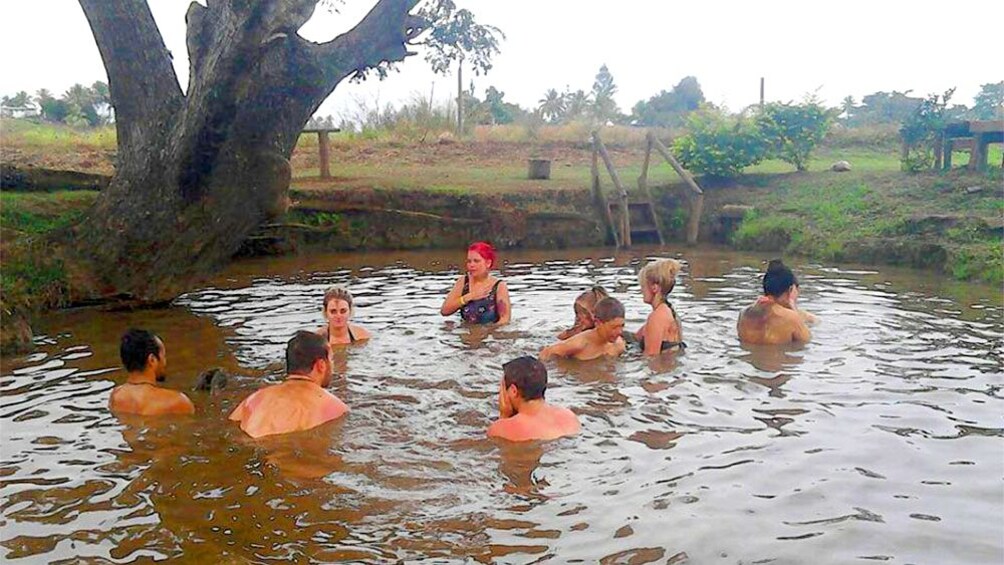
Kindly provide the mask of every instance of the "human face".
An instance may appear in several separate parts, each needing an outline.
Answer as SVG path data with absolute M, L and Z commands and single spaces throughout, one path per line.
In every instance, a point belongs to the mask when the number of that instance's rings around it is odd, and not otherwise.
M 658 291 L 658 285 L 653 283 L 646 283 L 641 286 L 643 297 L 643 301 L 647 304 L 652 304 L 653 301 Z
M 584 308 L 575 307 L 575 325 L 584 329 L 592 329 L 595 325 L 595 321 L 591 313 Z
M 155 380 L 158 382 L 164 382 L 166 379 L 166 369 L 167 363 L 166 348 L 163 342 L 158 337 L 157 341 L 159 348 L 157 358 L 151 362 L 154 362 Z
M 600 336 L 608 342 L 610 343 L 614 343 L 621 337 L 625 323 L 624 318 L 616 318 L 605 322 L 601 321 L 597 321 L 596 325 L 596 329 Z
M 491 263 L 475 251 L 469 251 L 467 255 L 466 264 L 466 269 L 468 274 L 475 278 L 480 278 L 487 275 L 491 267 Z
M 325 316 L 330 326 L 338 328 L 345 327 L 350 319 L 352 311 L 347 301 L 335 298 L 329 301 L 325 310 Z

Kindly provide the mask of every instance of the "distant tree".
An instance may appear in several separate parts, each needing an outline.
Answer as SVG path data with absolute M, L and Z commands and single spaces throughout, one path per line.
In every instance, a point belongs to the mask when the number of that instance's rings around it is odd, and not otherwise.
M 580 89 L 573 92 L 566 90 L 563 94 L 565 104 L 564 121 L 571 122 L 585 118 L 589 114 L 591 103 L 590 96 L 584 90 Z
M 20 91 L 13 96 L 14 97 L 8 99 L 5 103 L 11 106 L 20 107 L 30 106 L 32 103 L 32 99 L 30 95 L 25 91 Z
M 597 122 L 602 123 L 609 121 L 617 121 L 621 116 L 620 111 L 613 97 L 617 90 L 614 79 L 607 66 L 603 64 L 596 75 L 592 89 L 591 96 L 593 102 L 591 108 L 593 117 Z
M 106 83 L 99 81 L 95 81 L 90 88 L 91 96 L 94 103 L 99 104 L 110 104 L 110 97 L 109 88 Z
M 563 117 L 565 110 L 565 99 L 556 89 L 552 88 L 545 93 L 543 98 L 539 101 L 537 110 L 543 119 L 550 123 L 557 123 Z
M 915 172 L 930 168 L 934 162 L 934 145 L 940 133 L 950 119 L 946 112 L 950 100 L 956 88 L 952 88 L 940 95 L 932 94 L 918 104 L 907 118 L 903 120 L 899 131 L 902 139 L 907 149 L 907 153 L 901 160 L 901 166 L 904 171 Z
M 847 96 L 842 100 L 841 107 L 841 115 L 845 121 L 849 120 L 854 113 L 857 108 L 855 100 L 853 96 Z
M 632 122 L 644 126 L 673 126 L 681 124 L 688 113 L 698 109 L 705 100 L 702 90 L 696 78 L 692 76 L 688 76 L 683 79 L 670 91 L 661 91 L 655 96 L 646 101 L 640 101 L 632 108 Z
M 486 91 L 485 96 L 485 101 L 492 119 L 492 124 L 506 124 L 513 123 L 517 118 L 526 113 L 518 105 L 510 103 L 504 101 L 504 92 L 497 90 L 494 86 L 490 86 Z
M 862 104 L 855 109 L 854 113 L 850 116 L 849 121 L 853 125 L 891 124 L 902 122 L 923 102 L 922 98 L 908 96 L 911 91 L 876 92 L 862 97 Z
M 477 76 L 486 73 L 492 68 L 491 59 L 499 53 L 499 42 L 505 39 L 505 35 L 499 28 L 484 24 L 478 24 L 469 10 L 463 9 L 457 10 L 453 0 L 440 0 L 418 11 L 418 16 L 436 24 L 426 40 L 414 43 L 424 45 L 428 48 L 426 59 L 435 73 L 446 75 L 455 63 L 457 67 L 458 81 L 458 120 L 457 129 L 460 134 L 463 130 L 463 105 L 462 72 L 465 61 L 470 64 Z
M 983 120 L 1004 119 L 1004 81 L 996 83 L 990 83 L 982 85 L 980 91 L 974 98 L 974 105 L 972 109 L 972 114 L 975 119 Z
M 70 111 L 66 102 L 56 99 L 48 89 L 40 89 L 36 94 L 36 99 L 38 103 L 43 120 L 51 122 L 63 122 Z

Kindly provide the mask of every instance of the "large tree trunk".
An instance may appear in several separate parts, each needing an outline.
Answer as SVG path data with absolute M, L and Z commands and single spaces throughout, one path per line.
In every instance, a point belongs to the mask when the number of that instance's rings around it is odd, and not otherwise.
M 418 0 L 381 0 L 355 28 L 323 45 L 307 41 L 295 33 L 311 17 L 317 0 L 209 0 L 205 7 L 193 2 L 187 13 L 190 77 L 187 95 L 181 91 L 168 53 L 145 0 L 79 0 L 90 24 L 107 70 L 112 103 L 116 111 L 119 153 L 114 180 L 77 229 L 73 250 L 83 259 L 99 295 L 126 295 L 142 301 L 165 300 L 224 264 L 260 223 L 284 211 L 291 174 L 289 160 L 303 125 L 341 80 L 379 65 L 401 60 L 408 55 L 407 43 L 422 31 L 426 22 L 408 14 Z

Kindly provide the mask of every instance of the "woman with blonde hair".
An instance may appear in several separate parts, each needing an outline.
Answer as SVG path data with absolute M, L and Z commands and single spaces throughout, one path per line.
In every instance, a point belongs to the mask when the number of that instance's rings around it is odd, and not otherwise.
M 323 307 L 324 316 L 327 322 L 325 326 L 317 330 L 318 334 L 326 338 L 330 346 L 351 344 L 371 338 L 370 333 L 360 326 L 348 323 L 354 311 L 352 294 L 344 287 L 336 286 L 328 289 L 324 294 Z
M 671 259 L 663 259 L 648 264 L 638 273 L 644 301 L 652 306 L 652 310 L 642 328 L 634 335 L 642 346 L 644 355 L 651 356 L 673 349 L 682 349 L 686 347 L 682 339 L 681 323 L 668 299 L 668 295 L 674 287 L 681 265 L 678 261 Z

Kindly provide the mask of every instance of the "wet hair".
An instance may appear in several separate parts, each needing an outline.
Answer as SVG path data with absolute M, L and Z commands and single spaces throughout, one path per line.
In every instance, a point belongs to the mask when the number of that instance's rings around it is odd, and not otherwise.
M 149 355 L 153 355 L 159 359 L 160 355 L 161 340 L 157 335 L 147 330 L 131 328 L 122 336 L 120 344 L 120 358 L 126 370 L 130 372 L 136 372 L 144 370 L 147 365 Z
M 286 355 L 286 368 L 287 374 L 308 374 L 312 371 L 314 363 L 319 359 L 327 359 L 329 352 L 329 345 L 324 337 L 312 332 L 304 331 L 298 331 L 287 344 Z
M 798 282 L 793 272 L 779 259 L 769 261 L 767 270 L 763 278 L 763 289 L 766 296 L 779 297 L 789 290 L 793 286 L 797 286 Z
M 601 322 L 606 322 L 618 318 L 624 318 L 625 312 L 623 304 L 615 298 L 611 297 L 605 297 L 597 303 L 594 311 L 594 315 L 597 320 Z
M 681 268 L 681 263 L 673 259 L 664 259 L 649 263 L 642 268 L 639 273 L 639 283 L 643 286 L 650 284 L 657 284 L 661 290 L 660 295 L 664 296 L 670 293 L 673 289 L 675 285 L 677 275 Z
M 573 308 L 577 314 L 581 312 L 586 313 L 593 314 L 596 305 L 600 300 L 609 296 L 605 290 L 599 286 L 594 286 L 593 288 L 579 295 L 574 301 Z
M 353 298 L 348 289 L 340 286 L 335 286 L 330 288 L 325 292 L 323 300 L 323 309 L 326 311 L 329 304 L 332 300 L 344 300 L 348 305 L 351 312 L 353 309 Z
M 495 249 L 489 242 L 479 241 L 471 244 L 468 248 L 468 252 L 473 251 L 477 252 L 481 257 L 490 263 L 490 268 L 494 268 L 497 266 L 496 259 L 497 258 Z
M 523 400 L 530 400 L 543 399 L 547 386 L 547 371 L 545 366 L 536 358 L 529 356 L 522 356 L 503 364 L 505 387 L 515 385 Z

